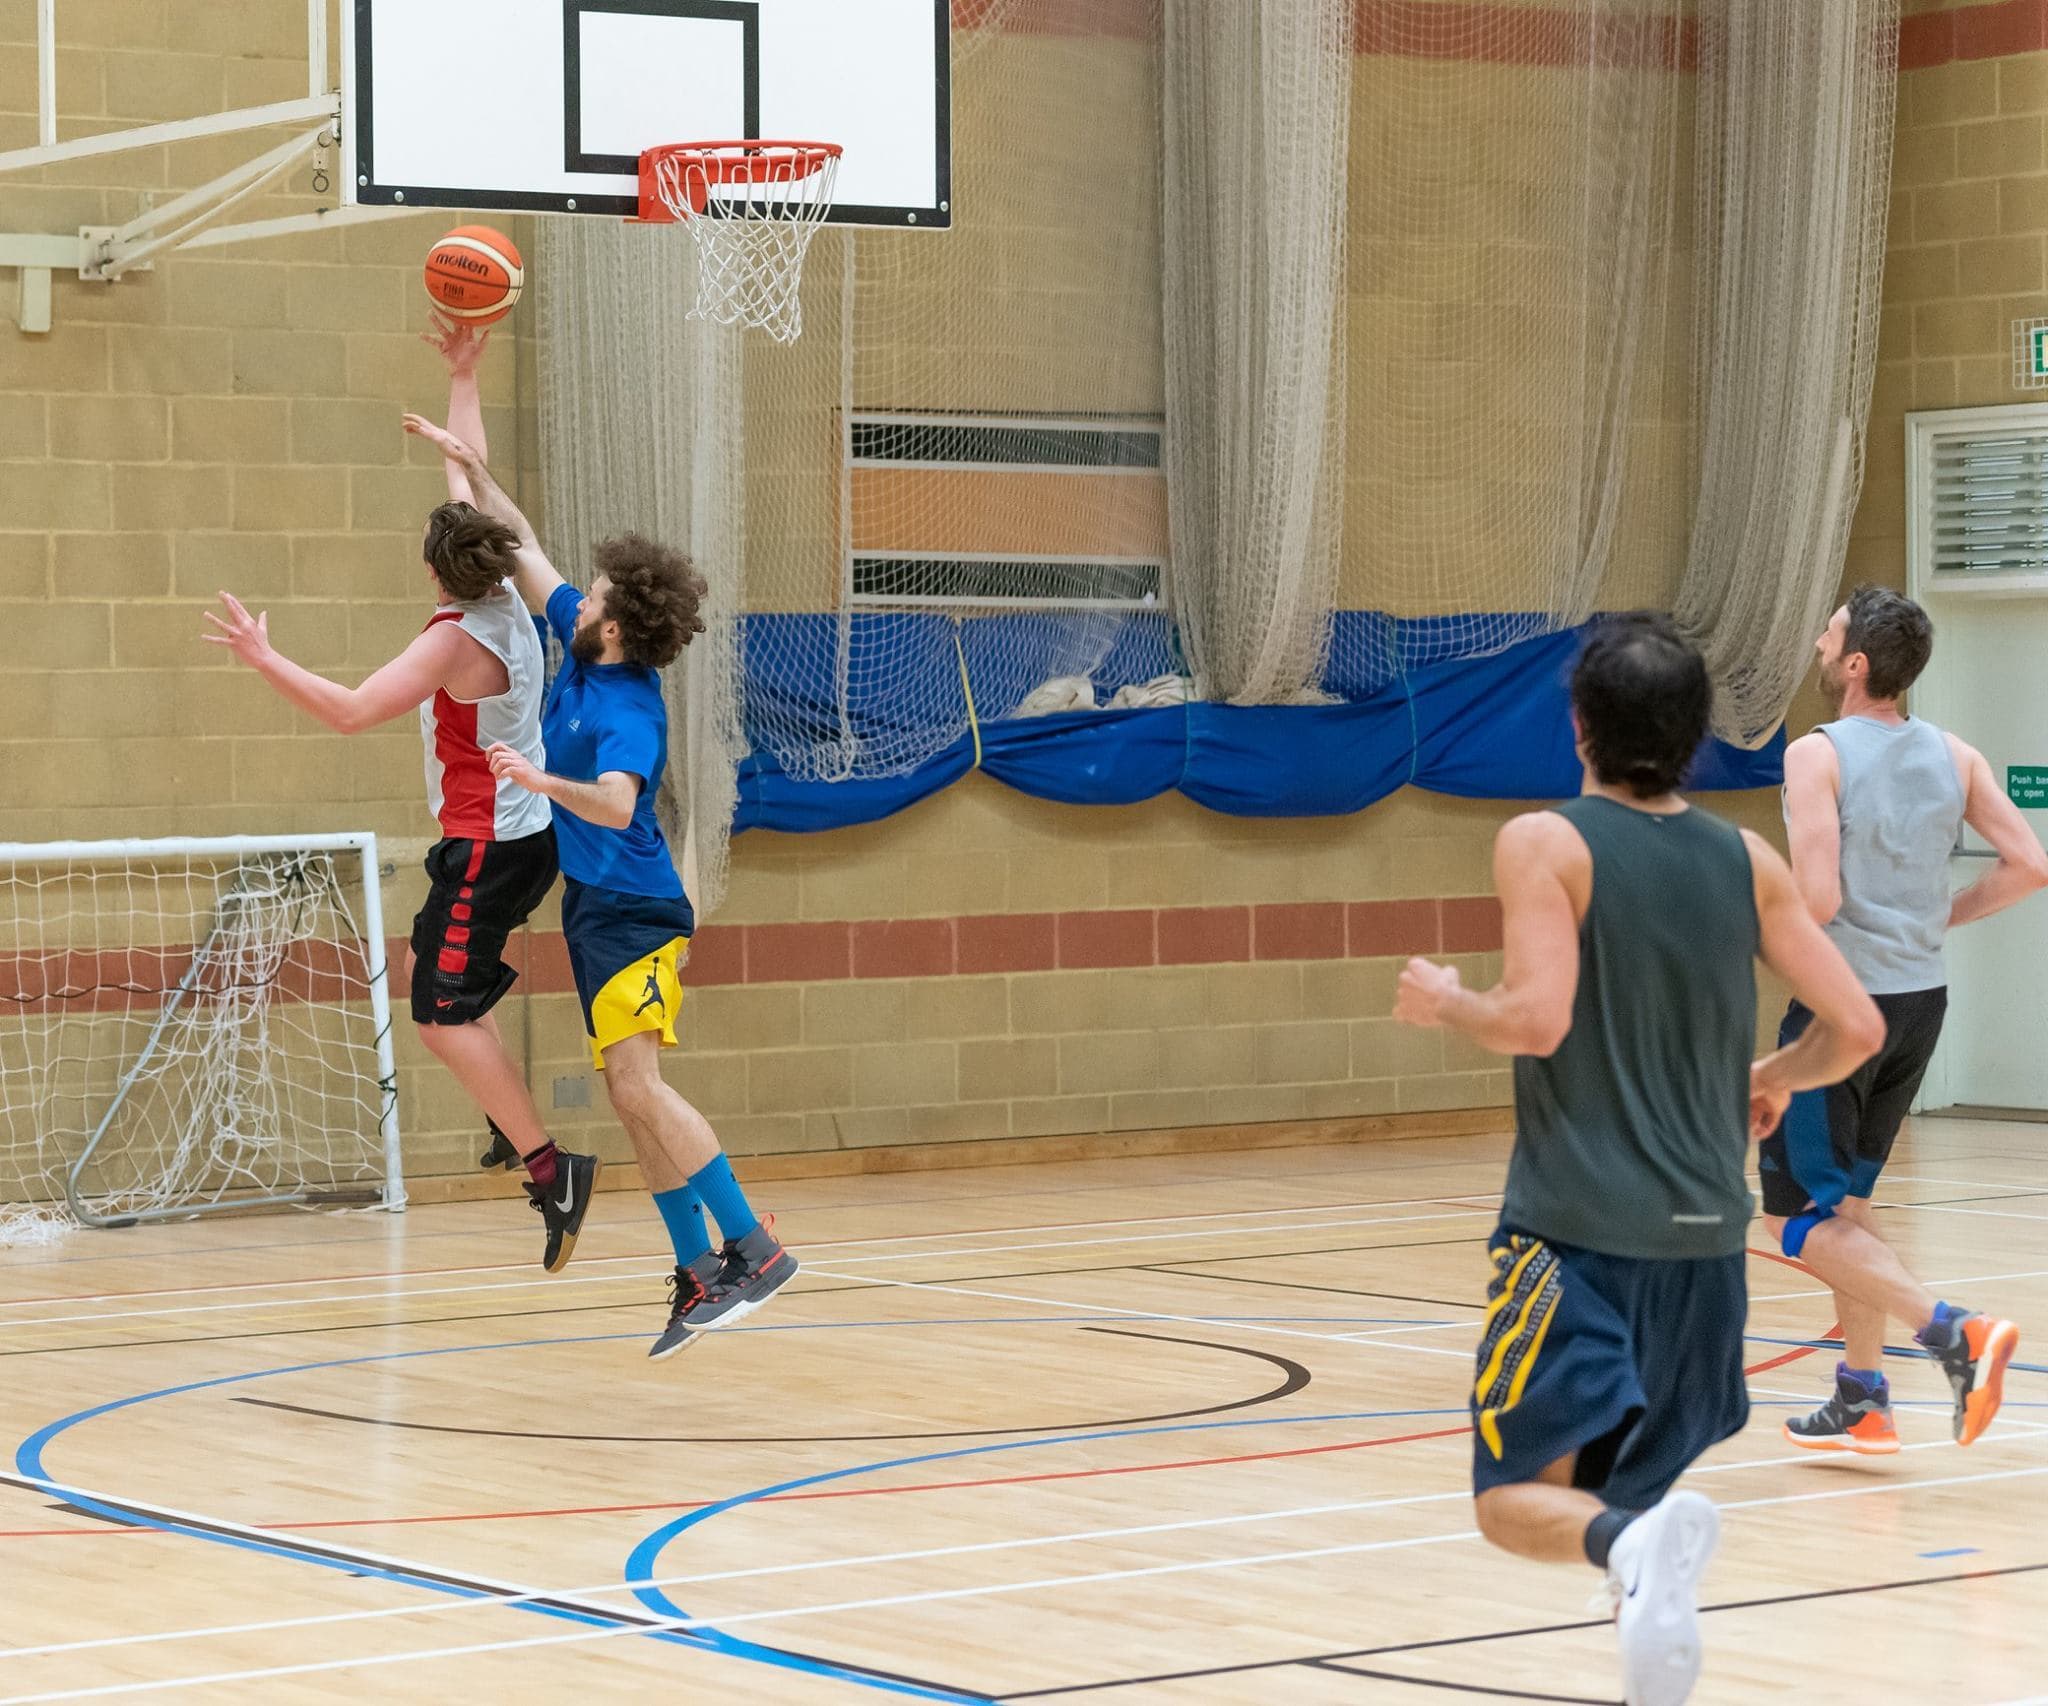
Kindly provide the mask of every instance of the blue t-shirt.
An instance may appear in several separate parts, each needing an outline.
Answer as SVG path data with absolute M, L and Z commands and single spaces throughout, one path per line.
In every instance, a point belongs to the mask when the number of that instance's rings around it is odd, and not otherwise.
M 547 600 L 547 620 L 565 651 L 547 702 L 542 728 L 548 771 L 572 781 L 593 782 L 606 772 L 626 772 L 642 779 L 631 822 L 622 830 L 599 826 L 560 806 L 554 817 L 560 867 L 565 877 L 617 893 L 662 898 L 681 897 L 683 888 L 655 816 L 654 797 L 665 770 L 667 714 L 657 670 L 632 663 L 583 666 L 568 651 L 582 594 L 565 583 Z

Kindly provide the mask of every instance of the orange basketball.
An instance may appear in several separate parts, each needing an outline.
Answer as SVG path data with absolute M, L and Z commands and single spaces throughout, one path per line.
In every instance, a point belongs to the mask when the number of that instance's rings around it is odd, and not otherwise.
M 443 315 L 477 325 L 490 325 L 507 315 L 518 299 L 523 285 L 523 265 L 519 251 L 505 235 L 487 226 L 465 226 L 451 231 L 434 246 L 425 265 L 425 287 Z

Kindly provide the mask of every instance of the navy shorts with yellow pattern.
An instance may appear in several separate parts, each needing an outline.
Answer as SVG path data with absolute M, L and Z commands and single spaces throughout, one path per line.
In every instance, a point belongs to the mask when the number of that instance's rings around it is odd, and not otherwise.
M 1493 1266 L 1472 1398 L 1474 1491 L 1534 1479 L 1552 1463 L 1577 1453 L 1572 1485 L 1598 1493 L 1611 1505 L 1638 1510 L 1655 1504 L 1699 1455 L 1745 1426 L 1749 1407 L 1742 1362 L 1746 1306 L 1745 1256 L 1665 1259 L 1622 1257 L 1559 1245 L 1503 1225 L 1488 1243 Z
M 680 976 L 694 928 L 694 913 L 687 899 L 619 894 L 567 879 L 562 900 L 563 932 L 595 1065 L 602 1071 L 604 1050 L 640 1032 L 657 1032 L 663 1047 L 676 1046 L 675 1026 L 682 999 Z

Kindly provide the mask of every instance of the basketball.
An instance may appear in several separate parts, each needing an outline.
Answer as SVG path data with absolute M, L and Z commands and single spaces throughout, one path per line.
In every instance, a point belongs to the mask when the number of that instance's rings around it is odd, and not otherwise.
M 453 230 L 436 243 L 426 261 L 424 277 L 427 292 L 444 315 L 478 325 L 491 325 L 508 314 L 519 298 L 523 284 L 523 263 L 517 247 L 499 231 L 485 226 L 465 226 Z

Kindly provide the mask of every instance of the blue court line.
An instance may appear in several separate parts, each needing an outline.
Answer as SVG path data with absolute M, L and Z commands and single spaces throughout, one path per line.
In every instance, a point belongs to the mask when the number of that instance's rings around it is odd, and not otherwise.
M 17 1473 L 48 1488 L 81 1511 L 131 1527 L 141 1527 L 471 1600 L 491 1595 L 430 1577 L 326 1553 L 285 1539 L 263 1540 L 228 1534 L 102 1502 L 48 1474 L 43 1455 L 56 1438 L 80 1424 L 149 1402 L 281 1376 L 340 1368 L 480 1352 L 646 1339 L 644 1331 L 518 1340 L 380 1353 L 292 1364 L 158 1388 L 81 1409 L 40 1428 L 21 1442 L 14 1455 Z M 708 1628 L 701 1630 L 647 1630 L 644 1637 L 817 1675 L 884 1692 L 964 1706 L 985 1706 L 988 1696 L 937 1690 L 842 1668 L 746 1642 Z M 1044 1317 L 985 1317 L 800 1324 L 722 1329 L 734 1333 L 839 1330 L 957 1325 L 1074 1324 L 1071 1313 Z M 1221 1316 L 1201 1318 L 1219 1324 L 1261 1322 L 1322 1322 L 1330 1324 L 1427 1324 L 1408 1318 Z M 522 1601 L 507 1608 L 594 1627 L 620 1627 L 623 1620 Z M 1155 1320 L 1167 1317 L 1129 1315 L 1118 1320 Z M 1345 1418 L 1269 1418 L 1305 1421 Z M 729 1505 L 762 1495 L 747 1494 Z
M 1974 1547 L 1955 1547 L 1918 1553 L 1919 1558 L 1928 1560 L 1943 1559 L 1967 1555 L 1977 1555 L 1981 1549 Z
M 1840 1337 L 1827 1339 L 1775 1337 L 1745 1333 L 1745 1341 L 1754 1343 L 1821 1350 L 1838 1350 L 1844 1348 L 1844 1342 Z M 1916 1343 L 1909 1346 L 1885 1345 L 1885 1355 L 1903 1358 L 1926 1358 L 1928 1354 L 1925 1348 Z M 2048 1374 L 2048 1365 L 2027 1363 L 2013 1361 L 2007 1365 L 2009 1370 L 2038 1374 Z
M 660 1553 L 680 1535 L 728 1511 L 772 1497 L 850 1478 L 902 1468 L 1075 1443 L 1248 1428 L 1418 1417 L 1469 1416 L 1467 1405 L 1453 1408 L 1407 1409 L 1328 1413 L 1308 1416 L 1252 1418 L 1100 1430 L 917 1454 L 815 1473 L 753 1490 L 708 1505 L 665 1524 L 646 1535 L 629 1556 L 625 1571 L 626 1583 L 643 1605 L 665 1617 L 688 1616 L 651 1584 Z

